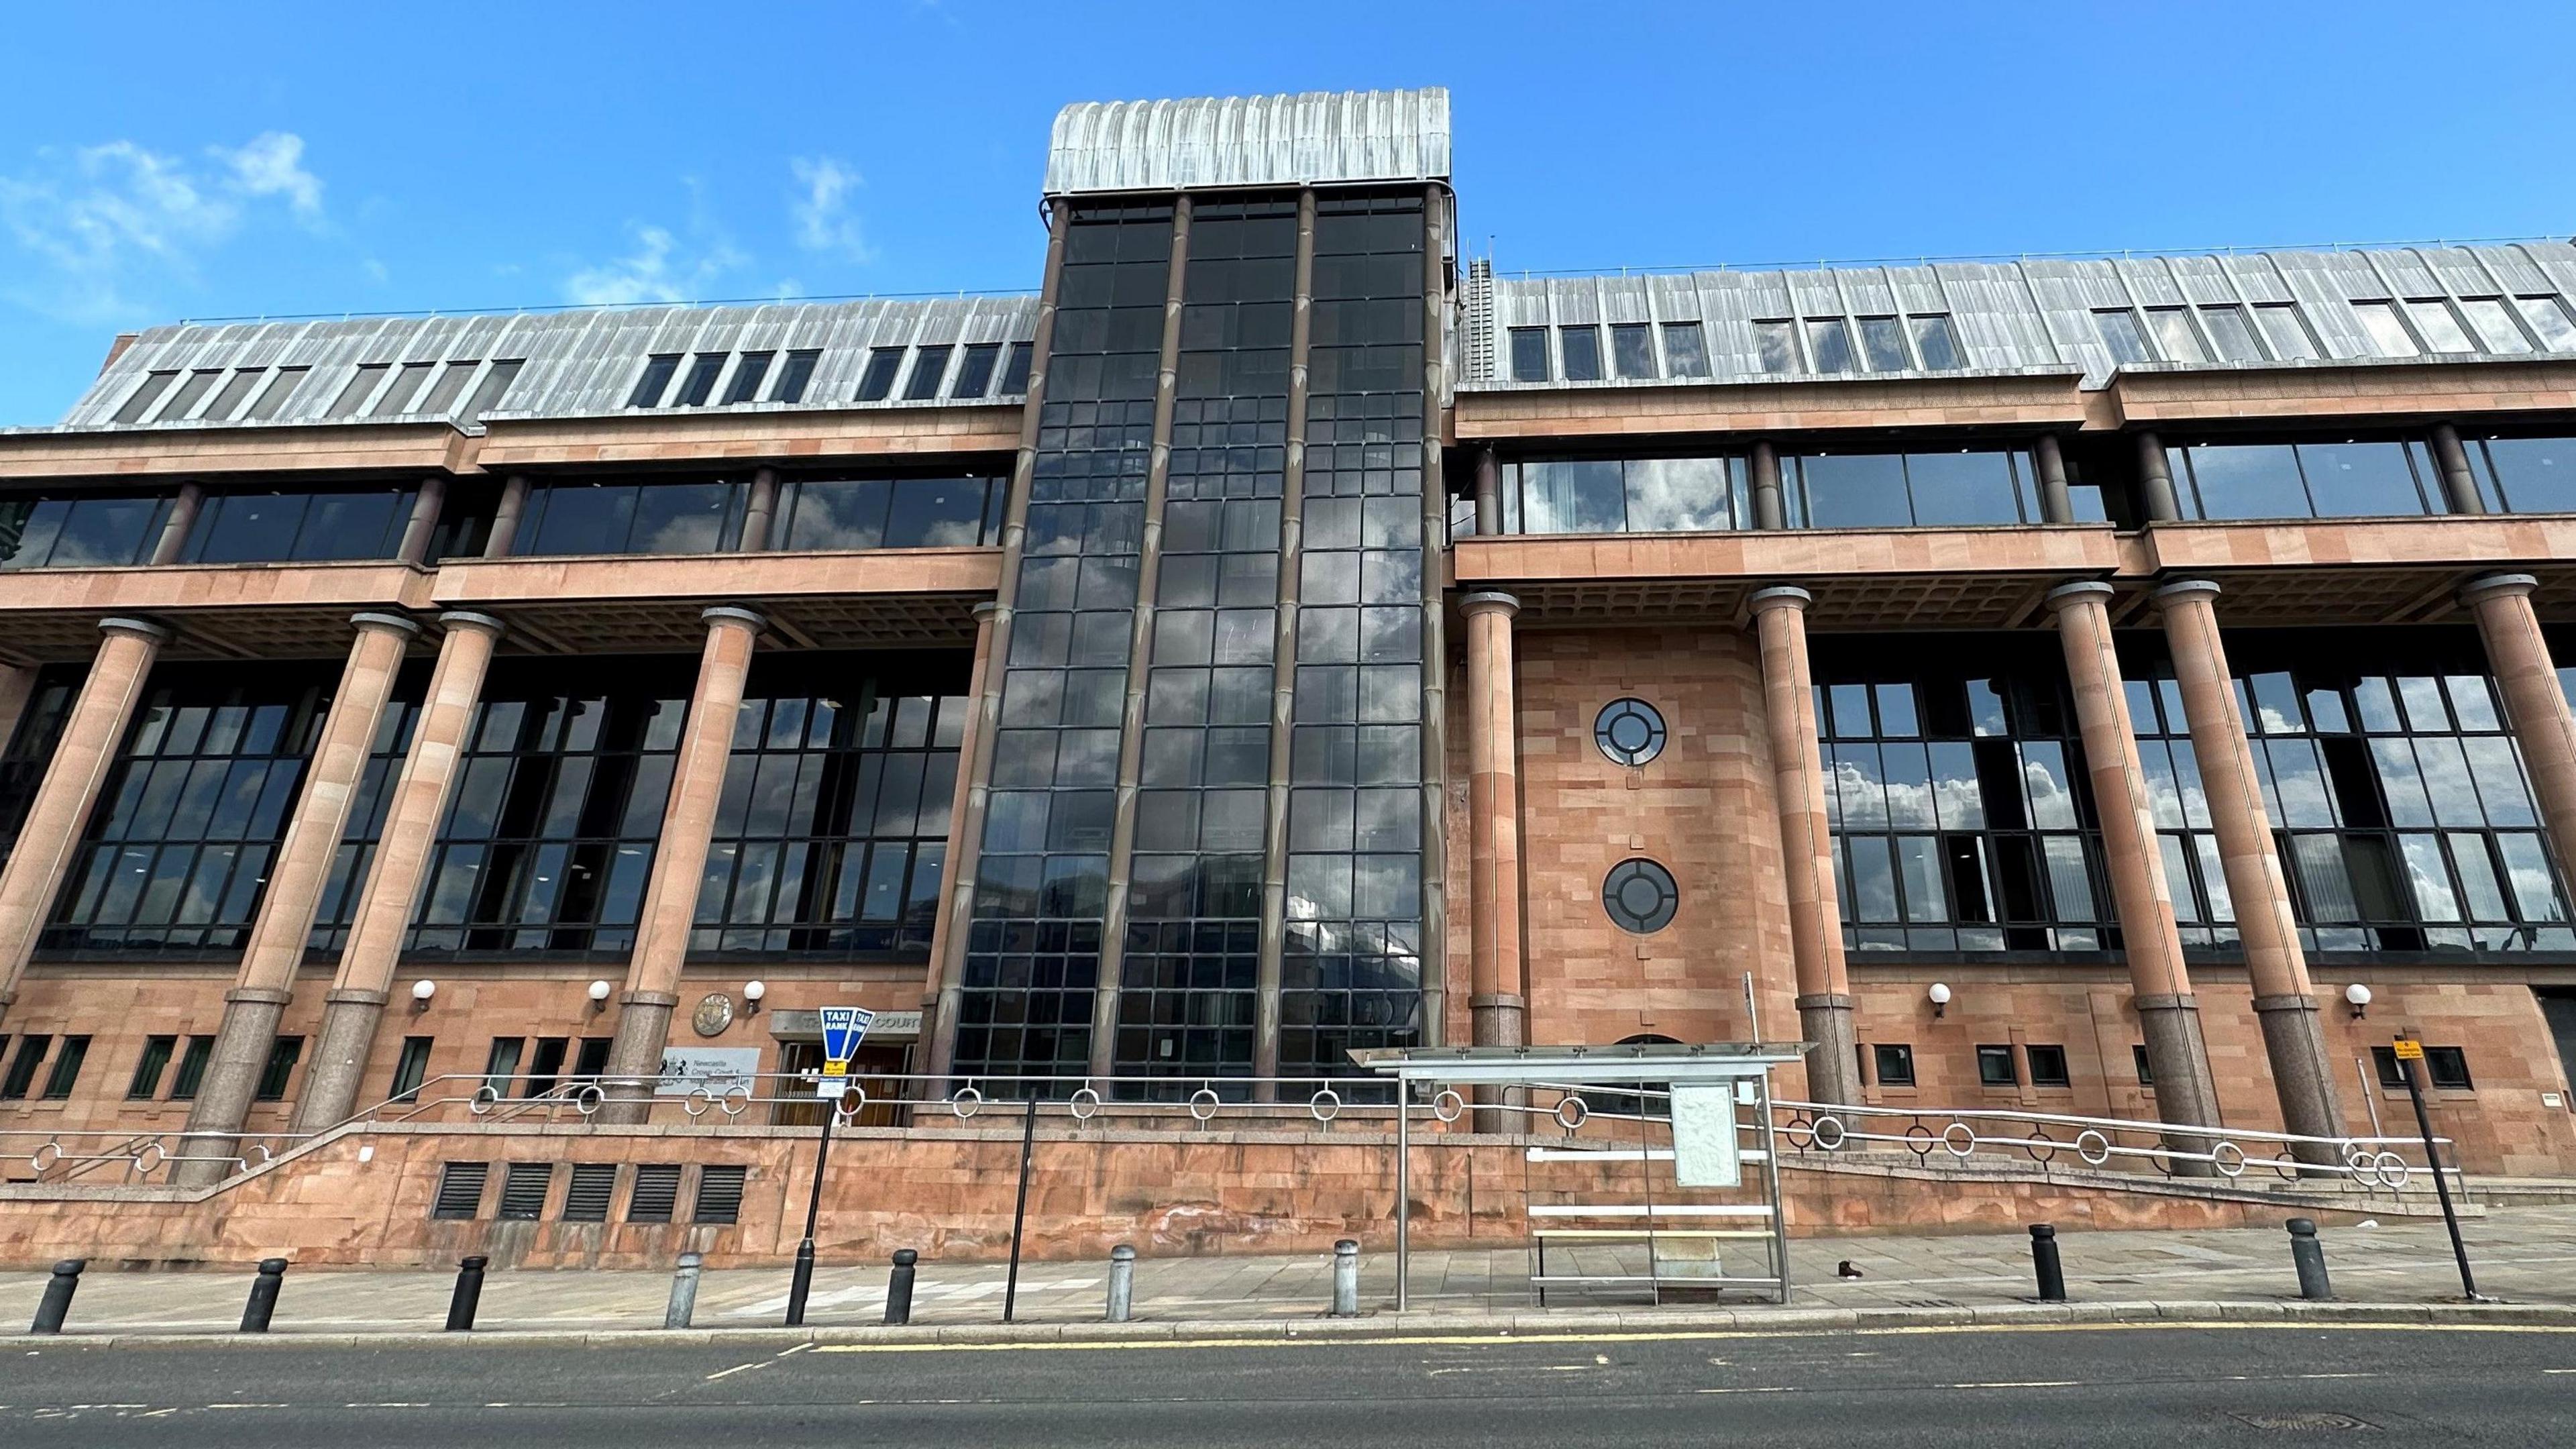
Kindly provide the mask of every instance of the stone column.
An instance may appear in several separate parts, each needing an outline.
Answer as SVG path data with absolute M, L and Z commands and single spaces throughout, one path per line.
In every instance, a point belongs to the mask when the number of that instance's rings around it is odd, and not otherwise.
M 2106 600 L 2115 592 L 2109 584 L 2089 581 L 2063 585 L 2047 597 L 2057 619 L 2101 833 L 2104 855 L 2154 1083 L 2159 1115 L 2167 1123 L 2188 1126 L 2219 1126 L 2215 1089 L 2158 846 L 2152 812 L 2114 650 Z M 2212 1139 L 2177 1133 L 2167 1143 L 2177 1151 L 2208 1152 Z M 2179 1175 L 2209 1175 L 2208 1163 L 2175 1163 Z
M 2136 435 L 2142 504 L 2150 522 L 2179 521 L 2182 517 L 2168 459 L 2157 433 L 2146 431 Z
M 473 722 L 482 684 L 504 624 L 479 612 L 447 611 L 438 617 L 445 636 L 367 873 L 293 1120 L 295 1132 L 320 1132 L 344 1120 L 360 1107 L 357 1099 L 411 919 L 425 883 L 425 874 Z
M 1466 621 L 1469 768 L 1472 1037 L 1475 1046 L 1518 1046 L 1526 1043 L 1526 972 L 1522 942 L 1516 701 L 1512 622 L 1520 607 L 1516 598 L 1502 591 L 1467 594 L 1461 605 Z
M 1782 493 L 1781 471 L 1776 447 L 1767 440 L 1757 440 L 1752 447 L 1749 464 L 1750 482 L 1754 515 L 1751 526 L 1765 530 L 1777 530 L 1785 527 L 1785 512 Z
M 181 485 L 147 562 L 153 565 L 166 565 L 179 562 L 195 520 L 201 510 L 204 494 L 202 483 L 190 481 Z
M 424 562 L 440 518 L 447 489 L 447 479 L 442 475 L 432 475 L 423 479 L 417 491 L 414 504 L 398 546 L 396 557 L 401 562 L 419 564 Z
M 357 632 L 268 877 L 201 1087 L 188 1119 L 189 1133 L 214 1135 L 195 1139 L 172 1179 L 181 1185 L 204 1185 L 226 1177 L 233 1139 L 246 1118 L 306 951 L 318 906 L 406 648 L 419 626 L 402 616 L 363 611 L 351 618 Z
M 496 559 L 510 556 L 526 507 L 531 485 L 526 475 L 511 475 L 506 480 L 482 557 Z
M 2461 601 L 2472 610 L 2545 826 L 2563 871 L 2576 856 L 2576 727 L 2556 675 L 2556 669 L 2529 597 L 2538 582 L 2529 574 L 2497 574 L 2478 578 L 2461 591 Z
M 969 706 L 959 749 L 959 762 L 951 803 L 949 847 L 945 858 L 947 869 L 955 869 L 962 855 L 959 837 L 968 816 L 967 801 L 971 783 L 965 764 L 975 758 L 982 721 L 975 704 L 991 684 L 991 655 L 997 604 L 982 601 L 974 606 L 976 640 L 967 696 Z M 943 911 L 933 921 L 933 937 L 922 999 L 924 1018 L 919 1040 L 929 1044 L 928 1073 L 945 1076 L 954 1033 L 944 1029 L 962 997 L 962 986 L 947 970 L 946 935 L 959 926 Z
M 779 478 L 774 468 L 756 469 L 750 483 L 742 532 L 736 548 L 741 552 L 761 552 L 769 549 L 779 493 Z
M 1760 648 L 1766 715 L 1790 921 L 1797 1004 L 1804 1036 L 1817 1044 L 1806 1060 L 1809 1098 L 1820 1103 L 1853 1104 L 1861 1101 L 1854 1014 L 1835 885 L 1834 848 L 1825 801 L 1825 783 L 1803 617 L 1813 597 L 1798 587 L 1764 587 L 1752 595 Z
M 2487 512 L 2485 503 L 2478 490 L 2469 459 L 2456 427 L 2447 421 L 2435 425 L 2431 431 L 2432 450 L 2441 474 L 2448 512 L 2460 515 L 2480 515 Z
M 733 732 L 757 638 L 768 625 L 763 614 L 738 606 L 716 606 L 703 611 L 708 632 L 628 970 L 604 1088 L 608 1101 L 598 1116 L 605 1122 L 641 1122 L 647 1115 L 677 998 L 676 989 L 686 956 L 712 828 L 728 764 Z
M 1488 445 L 1477 452 L 1473 477 L 1475 532 L 1478 537 L 1500 536 L 1504 531 L 1501 499 L 1500 468 L 1495 450 Z
M 64 724 L 61 738 L 38 786 L 16 844 L 0 873 L 0 1018 L 4 1018 L 60 888 L 80 850 L 85 827 L 162 645 L 172 636 L 165 626 L 135 618 L 109 617 L 99 624 L 105 637 Z
M 2244 730 L 2212 601 L 2221 590 L 2213 581 L 2187 580 L 2157 590 L 2169 647 L 2252 986 L 2253 1000 L 2287 1131 L 2329 1141 L 2297 1148 L 2298 1160 L 2327 1168 L 2341 1165 L 2331 1143 L 2346 1133 L 2314 993 L 2250 744 Z
M 2068 480 L 2060 441 L 2054 433 L 2043 433 L 2035 440 L 2034 453 L 2043 521 L 2052 524 L 2063 524 L 2075 522 L 2068 490 Z

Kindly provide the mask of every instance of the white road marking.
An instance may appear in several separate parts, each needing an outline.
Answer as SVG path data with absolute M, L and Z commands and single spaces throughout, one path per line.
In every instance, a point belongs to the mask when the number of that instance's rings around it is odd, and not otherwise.
M 1945 1386 L 1954 1389 L 2002 1389 L 2047 1388 L 2081 1386 L 2080 1381 L 2001 1381 L 1997 1382 L 1980 1382 L 1956 1383 Z
M 757 1361 L 741 1364 L 706 1376 L 705 1381 L 711 1382 L 741 1372 L 761 1367 L 770 1361 Z
M 1772 1393 L 1791 1393 L 1799 1391 L 1795 1386 L 1755 1386 L 1751 1387 L 1708 1388 L 1697 1390 L 1698 1394 L 1709 1395 Z

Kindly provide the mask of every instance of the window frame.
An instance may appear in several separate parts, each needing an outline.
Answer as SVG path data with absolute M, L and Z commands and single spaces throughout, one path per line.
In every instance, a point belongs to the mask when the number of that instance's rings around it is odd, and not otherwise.
M 1907 1043 L 1871 1043 L 1871 1082 L 1878 1087 L 1905 1090 L 1915 1089 L 1919 1084 L 1913 1044 Z M 1893 1063 L 1899 1066 L 1898 1072 L 1892 1075 L 1887 1069 Z

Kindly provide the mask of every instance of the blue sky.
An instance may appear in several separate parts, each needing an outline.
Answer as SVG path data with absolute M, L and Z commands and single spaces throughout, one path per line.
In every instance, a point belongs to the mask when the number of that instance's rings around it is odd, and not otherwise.
M 1035 285 L 1043 243 L 1035 207 L 1050 117 L 1069 100 L 1444 84 L 1452 89 L 1464 237 L 1513 270 L 2570 233 L 2576 146 L 2576 5 L 2335 4 L 1547 5 L 977 3 L 939 0 L 787 6 L 548 3 L 381 6 L 266 4 L 13 8 L 0 121 L 0 424 L 52 422 L 81 391 L 116 331 L 184 317 L 510 307 L 588 302 L 1019 289 Z

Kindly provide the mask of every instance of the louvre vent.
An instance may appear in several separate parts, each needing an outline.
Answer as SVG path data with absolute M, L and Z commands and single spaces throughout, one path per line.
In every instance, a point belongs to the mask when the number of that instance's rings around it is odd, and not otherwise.
M 698 1224 L 732 1224 L 738 1221 L 747 1170 L 741 1166 L 707 1166 L 702 1168 L 696 1194 L 693 1221 Z
M 672 1221 L 678 1192 L 681 1169 L 677 1164 L 638 1164 L 627 1221 L 641 1223 L 666 1223 Z
M 553 1163 L 522 1163 L 508 1164 L 498 1216 L 503 1221 L 536 1221 L 541 1215 L 553 1174 Z
M 489 1164 L 485 1162 L 450 1162 L 445 1165 L 431 1215 L 436 1219 L 472 1219 L 477 1215 L 488 1178 Z
M 617 1164 L 574 1164 L 561 1219 L 570 1222 L 606 1222 L 615 1189 L 618 1170 Z

